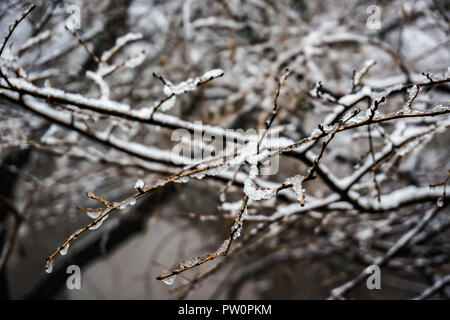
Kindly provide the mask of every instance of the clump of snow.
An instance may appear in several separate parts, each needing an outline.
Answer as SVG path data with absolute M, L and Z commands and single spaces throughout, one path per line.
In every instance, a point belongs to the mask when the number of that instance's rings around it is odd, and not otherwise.
M 244 182 L 244 190 L 245 194 L 249 197 L 249 199 L 256 201 L 261 200 L 267 200 L 272 198 L 275 196 L 276 190 L 272 189 L 258 189 L 255 184 L 253 180 L 249 178 L 246 178 Z
M 172 97 L 164 101 L 160 106 L 160 110 L 163 111 L 167 111 L 172 108 L 175 104 L 176 100 L 176 96 L 174 94 Z

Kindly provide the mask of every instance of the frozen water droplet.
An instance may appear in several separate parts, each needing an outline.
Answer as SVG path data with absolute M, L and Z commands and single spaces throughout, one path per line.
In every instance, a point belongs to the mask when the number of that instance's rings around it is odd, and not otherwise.
M 140 189 L 144 188 L 144 181 L 142 179 L 138 179 L 135 184 L 135 189 Z
M 437 206 L 439 207 L 443 207 L 444 203 L 443 199 L 441 198 L 443 197 L 439 197 L 437 201 Z
M 182 177 L 175 180 L 175 183 L 187 183 L 189 181 L 189 177 L 185 176 L 186 177 Z
M 123 210 L 134 205 L 135 205 L 136 201 L 136 199 L 134 198 L 130 198 L 132 199 L 122 201 L 119 206 L 119 209 L 122 210 Z
M 172 276 L 166 278 L 162 280 L 165 284 L 170 285 L 172 285 L 173 284 L 176 277 L 176 275 L 172 275 Z
M 105 219 L 106 221 L 107 216 L 104 217 L 104 218 L 99 221 L 95 224 L 90 227 L 89 226 L 89 230 L 95 230 L 99 228 L 102 224 Z
M 100 211 L 96 212 L 92 212 L 88 211 L 87 214 L 90 218 L 95 219 L 96 219 L 104 212 Z
M 67 254 L 70 244 L 68 242 L 65 247 L 60 250 L 60 254 L 64 256 L 65 255 Z
M 53 259 L 49 264 L 47 268 L 44 270 L 48 273 L 51 273 L 53 270 Z

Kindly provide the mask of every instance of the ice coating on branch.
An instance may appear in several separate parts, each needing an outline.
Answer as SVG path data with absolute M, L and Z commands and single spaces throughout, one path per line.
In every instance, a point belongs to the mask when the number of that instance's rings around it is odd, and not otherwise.
M 177 268 L 178 271 L 183 269 L 191 267 L 196 264 L 201 260 L 199 257 L 194 257 L 196 258 L 191 258 L 184 261 L 179 264 Z
M 348 106 L 355 104 L 357 102 L 367 96 L 369 96 L 372 94 L 372 90 L 368 86 L 364 86 L 360 91 L 353 94 L 346 95 L 340 98 L 338 102 L 343 105 Z
M 215 78 L 222 76 L 224 73 L 225 72 L 221 69 L 213 69 L 209 71 L 208 71 L 205 73 L 200 77 L 200 81 L 202 82 L 214 79 Z
M 64 247 L 60 250 L 60 254 L 64 256 L 65 255 L 67 254 L 70 244 L 68 243 L 64 246 L 66 247 Z
M 244 190 L 245 194 L 249 197 L 249 199 L 256 201 L 261 200 L 266 200 L 270 199 L 274 197 L 276 192 L 274 189 L 258 189 L 255 184 L 253 180 L 249 178 L 246 178 L 244 182 Z
M 131 198 L 131 199 L 123 201 L 120 203 L 119 208 L 121 210 L 123 210 L 134 205 L 135 205 L 136 201 L 136 199 L 135 198 Z
M 222 255 L 226 252 L 226 248 L 227 249 L 230 242 L 230 239 L 226 239 L 222 244 L 216 251 L 216 255 Z
M 233 234 L 233 240 L 235 240 L 240 237 L 242 230 L 242 223 L 240 223 L 233 229 L 236 230 Z
M 134 188 L 137 189 L 143 189 L 144 187 L 144 181 L 142 179 L 138 179 L 135 184 Z
M 190 78 L 175 85 L 168 81 L 163 90 L 166 95 L 169 96 L 172 94 L 177 95 L 191 91 L 195 90 L 198 85 L 203 83 L 221 76 L 225 73 L 220 69 L 213 69 L 203 74 L 202 76 L 194 78 Z
M 143 35 L 140 33 L 129 33 L 116 39 L 114 47 L 109 50 L 104 52 L 101 57 L 101 61 L 106 61 L 110 59 L 119 49 L 129 42 L 139 40 L 143 38 Z
M 107 215 L 105 216 L 95 224 L 90 227 L 89 226 L 89 230 L 95 230 L 99 228 L 102 224 L 108 217 Z
M 360 71 L 355 72 L 354 79 L 354 85 L 358 85 L 362 82 L 361 81 L 365 74 L 367 74 L 367 73 L 372 66 L 376 64 L 376 61 L 372 59 L 371 59 L 364 61 L 364 65 Z
M 233 225 L 231 229 L 231 230 L 233 233 L 233 240 L 236 240 L 241 234 L 243 226 L 243 223 L 247 216 L 248 211 L 247 208 L 245 208 L 238 222 Z
M 107 111 L 122 112 L 126 112 L 130 111 L 130 106 L 126 104 L 108 100 L 103 100 L 97 99 L 87 98 L 79 94 L 71 93 L 67 93 L 61 90 L 49 87 L 45 87 L 41 88 L 37 87 L 30 83 L 22 79 L 14 78 L 10 78 L 9 80 L 13 85 L 19 89 L 22 89 L 31 93 L 39 95 L 51 97 L 56 99 L 69 100 L 75 104 L 84 105 L 88 105 L 92 107 Z
M 322 133 L 322 131 L 320 129 L 316 128 L 314 129 L 313 129 L 311 133 L 311 137 L 316 137 L 321 135 Z
M 19 53 L 20 53 L 44 40 L 45 40 L 51 37 L 51 32 L 48 30 L 38 34 L 37 36 L 30 38 L 16 51 Z
M 413 86 L 407 89 L 408 95 L 408 100 L 411 101 L 417 94 L 419 90 L 419 87 L 417 85 L 413 85 Z
M 178 95 L 186 92 L 195 90 L 195 89 L 199 82 L 199 78 L 195 78 L 195 79 L 190 78 L 176 85 L 174 85 L 168 84 L 171 94 Z
M 250 199 L 255 201 L 262 200 L 266 200 L 270 199 L 274 197 L 276 192 L 275 189 L 258 189 L 254 181 L 254 179 L 259 175 L 259 170 L 257 165 L 257 161 L 254 161 L 250 168 L 249 176 L 244 180 L 244 192 Z
M 170 285 L 172 285 L 173 284 L 176 277 L 176 275 L 172 275 L 172 276 L 165 278 L 162 280 L 165 284 Z
M 53 265 L 53 260 L 51 261 L 50 262 L 48 266 L 45 270 L 47 273 L 51 273 L 53 271 L 54 263 Z
M 189 177 L 185 176 L 183 177 L 181 177 L 175 180 L 174 182 L 177 183 L 187 183 L 189 181 Z
M 255 163 L 255 161 L 257 157 L 257 153 L 258 137 L 256 136 L 249 136 L 247 137 L 249 141 L 243 146 L 239 149 L 238 154 L 238 155 L 229 161 L 229 165 L 232 166 L 239 165 L 247 161 L 251 164 Z

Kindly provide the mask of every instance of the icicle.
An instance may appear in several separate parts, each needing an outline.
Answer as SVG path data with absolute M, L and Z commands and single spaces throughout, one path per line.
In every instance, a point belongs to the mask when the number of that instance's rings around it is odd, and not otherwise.
M 89 230 L 95 230 L 99 228 L 102 224 L 104 219 L 103 219 L 99 221 L 94 225 L 93 224 L 90 228 L 89 226 Z
M 293 189 L 296 195 L 298 200 L 303 207 L 304 203 L 304 194 L 305 190 L 302 185 L 303 176 L 299 175 L 297 175 L 295 176 L 290 178 L 290 180 L 293 185 Z
M 70 244 L 68 242 L 65 247 L 60 250 L 60 254 L 64 256 L 65 255 L 67 254 Z
M 47 268 L 44 270 L 48 273 L 51 273 L 53 270 L 54 265 L 53 264 L 53 259 L 49 264 Z
M 103 218 L 94 225 L 89 228 L 89 230 L 95 230 L 99 228 L 102 224 L 104 221 L 105 220 L 109 217 L 108 216 L 104 216 Z

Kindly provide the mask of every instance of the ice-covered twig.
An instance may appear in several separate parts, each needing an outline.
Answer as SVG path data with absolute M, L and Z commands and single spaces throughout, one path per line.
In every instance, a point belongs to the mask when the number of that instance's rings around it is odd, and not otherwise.
M 408 245 L 412 238 L 425 228 L 436 215 L 440 212 L 441 208 L 436 206 L 427 211 L 426 213 L 417 225 L 412 229 L 399 238 L 395 244 L 381 257 L 376 260 L 374 263 L 380 267 L 384 264 L 396 254 L 403 248 Z M 341 299 L 351 290 L 369 276 L 369 273 L 364 269 L 357 277 L 350 281 L 332 290 L 330 298 L 333 299 Z
M 424 300 L 430 297 L 441 289 L 450 284 L 450 275 L 448 275 L 441 278 L 437 281 L 430 287 L 428 288 L 419 295 L 412 300 Z
M 79 43 L 91 57 L 98 65 L 100 62 L 99 58 L 93 53 L 91 49 L 90 50 L 88 46 L 86 43 L 81 37 L 76 30 L 72 29 L 71 29 L 66 25 L 65 24 L 65 29 L 71 33 L 76 39 Z
M 36 7 L 35 5 L 31 5 L 21 16 L 19 19 L 17 19 L 13 25 L 9 26 L 9 31 L 5 38 L 1 47 L 0 48 L 0 60 L 1 58 L 4 50 L 8 41 L 14 32 L 17 27 L 26 16 Z M 3 71 L 1 65 L 0 66 L 0 77 L 4 79 L 8 83 L 9 87 L 13 87 L 5 73 Z

